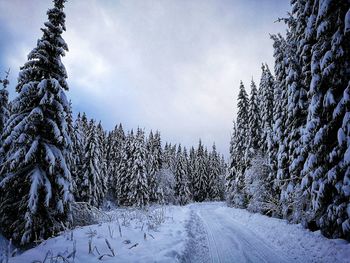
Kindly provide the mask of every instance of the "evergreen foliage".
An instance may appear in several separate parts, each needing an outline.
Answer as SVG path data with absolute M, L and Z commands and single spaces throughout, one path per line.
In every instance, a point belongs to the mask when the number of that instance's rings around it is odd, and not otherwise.
M 21 69 L 16 90 L 18 95 L 12 103 L 12 113 L 4 129 L 2 139 L 2 150 L 4 159 L 0 169 L 1 186 L 0 208 L 1 212 L 0 223 L 4 236 L 12 238 L 15 243 L 25 245 L 37 239 L 46 238 L 61 231 L 64 225 L 69 225 L 71 220 L 70 211 L 70 204 L 72 200 L 71 187 L 71 176 L 66 158 L 71 150 L 71 140 L 68 132 L 67 117 L 69 110 L 69 105 L 64 91 L 68 90 L 66 70 L 61 60 L 68 48 L 61 35 L 65 29 L 65 15 L 63 11 L 65 0 L 53 0 L 55 6 L 47 11 L 48 20 L 42 29 L 43 35 L 38 41 L 36 47 L 28 54 L 28 60 Z

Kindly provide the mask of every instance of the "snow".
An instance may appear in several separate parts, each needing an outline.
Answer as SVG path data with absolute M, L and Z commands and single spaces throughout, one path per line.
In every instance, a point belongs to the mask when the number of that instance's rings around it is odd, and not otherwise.
M 103 261 L 108 262 L 174 262 L 178 261 L 185 248 L 185 242 L 187 235 L 185 228 L 189 213 L 189 207 L 184 207 L 168 206 L 164 208 L 151 208 L 151 212 L 146 214 L 140 210 L 128 209 L 129 210 L 118 209 L 107 214 L 112 218 L 118 215 L 118 221 L 101 223 L 99 224 L 77 228 L 72 231 L 68 231 L 57 237 L 47 240 L 35 248 L 26 251 L 20 255 L 10 259 L 10 263 L 27 263 L 33 260 L 39 260 L 43 261 L 49 250 L 55 256 L 60 254 L 66 257 L 73 251 L 74 243 L 76 247 L 75 263 L 86 263 L 99 262 L 97 250 L 93 250 L 93 254 L 88 254 L 89 235 L 92 235 L 91 242 L 93 248 L 96 247 L 101 255 L 111 253 L 105 240 L 107 239 L 115 253 L 116 257 L 103 257 Z M 163 216 L 162 209 L 165 211 L 164 216 L 165 222 L 158 227 L 153 221 L 149 221 L 149 217 L 157 218 Z M 119 220 L 121 228 L 122 237 L 120 237 L 118 225 Z M 136 244 L 134 248 L 129 248 Z
M 76 247 L 75 263 L 87 263 L 98 262 L 97 248 L 100 254 L 108 254 L 101 259 L 105 262 L 229 262 L 331 262 L 350 262 L 350 244 L 344 240 L 336 239 L 331 240 L 324 237 L 318 232 L 311 232 L 300 225 L 289 224 L 284 220 L 272 218 L 258 214 L 253 214 L 245 210 L 227 207 L 223 202 L 208 202 L 206 203 L 196 203 L 181 207 L 179 206 L 151 207 L 148 213 L 134 209 L 117 209 L 107 213 L 109 219 L 99 224 L 77 228 L 72 231 L 68 231 L 57 237 L 49 239 L 38 246 L 10 259 L 11 263 L 25 263 L 35 260 L 43 260 L 50 250 L 54 256 L 60 254 L 66 258 Z M 150 218 L 164 217 L 162 225 L 153 225 Z M 93 252 L 89 254 L 89 239 L 91 239 L 91 245 Z M 119 233 L 118 220 L 121 226 L 122 238 Z M 112 251 L 116 254 L 113 258 Z M 109 242 L 111 249 L 107 246 Z

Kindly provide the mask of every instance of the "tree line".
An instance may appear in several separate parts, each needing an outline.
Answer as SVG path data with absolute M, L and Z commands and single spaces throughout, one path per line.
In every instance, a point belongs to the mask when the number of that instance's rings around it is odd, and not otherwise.
M 291 0 L 292 10 L 288 17 L 280 20 L 286 23 L 287 27 L 286 35 L 272 35 L 275 64 L 273 77 L 267 65 L 263 64 L 259 89 L 252 80 L 250 87 L 251 92 L 249 98 L 242 82 L 238 99 L 238 112 L 232 135 L 230 149 L 230 162 L 226 187 L 228 204 L 277 217 L 285 218 L 291 222 L 300 223 L 313 230 L 319 229 L 326 237 L 350 239 L 350 117 L 350 67 L 349 63 L 350 53 L 350 2 L 345 1 Z

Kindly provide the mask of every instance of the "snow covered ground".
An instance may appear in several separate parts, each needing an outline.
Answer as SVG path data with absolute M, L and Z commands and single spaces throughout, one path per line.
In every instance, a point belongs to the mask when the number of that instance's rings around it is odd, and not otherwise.
M 304 229 L 299 225 L 292 225 L 283 220 L 275 219 L 257 214 L 252 214 L 244 210 L 226 207 L 225 203 L 218 202 L 214 203 L 205 203 L 191 204 L 184 207 L 170 206 L 154 209 L 147 213 L 136 210 L 117 210 L 110 213 L 110 221 L 95 225 L 78 228 L 46 241 L 35 248 L 29 250 L 9 260 L 14 263 L 43 262 L 47 255 L 46 263 L 50 262 L 51 256 L 58 257 L 58 262 L 63 262 L 63 257 L 72 262 L 74 257 L 76 263 L 82 263 L 99 262 L 99 258 L 106 262 L 249 262 L 350 262 L 350 244 L 342 240 L 330 240 L 325 238 L 318 232 L 311 232 Z M 92 250 L 89 254 L 89 242 Z M 119 224 L 121 228 L 121 235 L 119 229 Z

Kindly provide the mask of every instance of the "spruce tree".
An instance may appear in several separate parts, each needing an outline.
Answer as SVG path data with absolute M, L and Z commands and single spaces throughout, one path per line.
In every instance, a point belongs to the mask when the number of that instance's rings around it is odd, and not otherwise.
M 237 117 L 237 153 L 241 155 L 239 157 L 237 160 L 237 169 L 240 174 L 244 174 L 244 173 L 246 166 L 244 158 L 245 153 L 247 149 L 248 142 L 249 126 L 249 121 L 248 123 L 249 117 L 249 103 L 248 96 L 246 92 L 245 88 L 242 82 L 240 84 L 240 90 L 238 96 L 238 102 L 237 106 L 238 110 Z
M 74 123 L 74 129 L 72 137 L 72 152 L 74 164 L 71 168 L 72 182 L 73 189 L 73 193 L 75 200 L 79 200 L 80 198 L 80 190 L 78 190 L 78 186 L 80 186 L 82 181 L 82 178 L 80 177 L 84 159 L 85 151 L 84 153 L 85 147 L 85 140 L 86 135 L 84 133 L 82 123 L 82 118 L 80 113 L 78 113 L 77 117 Z
M 92 119 L 89 124 L 89 130 L 87 135 L 86 144 L 84 150 L 85 154 L 83 160 L 83 164 L 80 177 L 82 182 L 78 185 L 80 192 L 80 198 L 77 200 L 89 203 L 90 205 L 98 207 L 101 203 L 102 191 L 102 181 L 100 161 L 100 151 L 99 140 L 97 132 L 97 128 L 94 121 Z
M 130 205 L 128 197 L 130 191 L 131 175 L 131 171 L 133 162 L 133 158 L 135 149 L 133 129 L 128 134 L 121 150 L 121 158 L 119 163 L 118 168 L 117 178 L 118 182 L 115 195 L 117 198 L 119 205 L 129 206 Z
M 70 100 L 69 105 L 69 107 L 66 118 L 67 126 L 67 131 L 69 135 L 71 148 L 70 149 L 70 150 L 66 152 L 66 157 L 67 166 L 68 166 L 71 173 L 71 177 L 72 191 L 74 197 L 74 193 L 76 190 L 76 184 L 75 178 L 73 172 L 76 168 L 77 160 L 77 158 L 74 153 L 75 153 L 75 148 L 77 143 L 77 139 L 75 131 L 74 124 L 72 108 L 72 103 Z
M 99 192 L 99 200 L 100 206 L 103 202 L 103 200 L 108 190 L 108 183 L 110 180 L 107 168 L 107 162 L 106 164 L 107 156 L 107 144 L 106 133 L 102 126 L 101 122 L 100 121 L 96 128 L 98 146 L 99 148 L 98 164 L 100 172 L 99 182 L 100 180 L 99 187 L 100 187 Z
M 3 87 L 0 90 L 0 143 L 1 141 L 1 136 L 3 133 L 4 128 L 6 124 L 6 123 L 10 116 L 9 105 L 9 98 L 8 100 L 9 94 L 7 90 L 7 87 L 9 84 L 8 78 L 9 72 L 8 70 L 4 79 L 0 79 L 0 84 L 1 82 Z M 0 162 L 1 160 L 1 154 L 0 156 Z
M 249 129 L 248 125 L 248 113 L 249 105 L 248 96 L 245 90 L 243 83 L 241 81 L 240 87 L 240 91 L 238 97 L 238 109 L 237 118 L 236 143 L 234 149 L 235 153 L 237 156 L 235 159 L 235 175 L 234 194 L 233 192 L 235 206 L 243 208 L 245 207 L 247 202 L 246 197 L 244 191 L 244 174 L 247 167 L 245 160 L 245 154 L 247 149 Z
M 234 192 L 236 176 L 237 158 L 238 160 L 237 147 L 237 133 L 236 124 L 237 123 L 233 122 L 233 131 L 231 135 L 230 146 L 229 153 L 230 151 L 230 162 L 228 168 L 227 174 L 225 178 L 225 195 L 226 201 L 229 206 L 233 206 L 234 204 Z
M 209 156 L 208 163 L 208 188 L 207 192 L 209 201 L 210 200 L 214 200 L 216 201 L 220 200 L 219 186 L 220 182 L 219 183 L 220 177 L 219 179 L 220 173 L 220 160 L 217 152 L 216 149 L 215 142 L 212 147 L 212 150 Z
M 290 31 L 287 35 L 287 40 L 289 48 L 289 63 L 287 75 L 288 95 L 288 112 L 286 124 L 288 135 L 287 139 L 289 160 L 288 159 L 289 171 L 289 181 L 287 187 L 288 191 L 285 200 L 288 200 L 288 211 L 294 213 L 291 215 L 286 215 L 294 222 L 300 222 L 302 215 L 302 208 L 304 204 L 309 202 L 303 195 L 300 184 L 301 181 L 300 176 L 308 150 L 308 146 L 303 143 L 303 133 L 306 121 L 307 114 L 308 100 L 307 95 L 310 78 L 311 50 L 314 40 L 314 28 L 309 21 L 309 17 L 312 10 L 313 1 L 304 1 L 295 0 L 291 1 L 292 7 L 292 17 L 286 20 Z
M 157 181 L 158 174 L 162 166 L 162 155 L 161 142 L 160 133 L 157 131 L 154 136 L 151 130 L 147 143 L 147 168 L 148 182 L 150 202 L 152 203 L 161 202 L 162 200 L 162 194 L 160 190 L 159 185 Z
M 311 78 L 310 89 L 311 101 L 308 110 L 308 118 L 306 127 L 309 137 L 314 138 L 309 141 L 311 147 L 303 170 L 304 176 L 303 186 L 310 191 L 312 203 L 312 219 L 320 228 L 323 234 L 329 237 L 345 237 L 350 239 L 349 214 L 347 210 L 349 205 L 349 182 L 345 138 L 348 122 L 346 103 L 348 94 L 349 72 L 349 33 L 346 25 L 349 14 L 350 3 L 346 0 L 340 3 L 335 1 L 320 2 L 318 10 L 312 10 L 316 16 L 316 36 L 317 42 L 313 45 L 312 52 Z
M 126 138 L 122 124 L 120 124 L 115 126 L 114 130 L 110 132 L 107 139 L 108 143 L 106 151 L 106 162 L 108 177 L 108 186 L 110 195 L 115 199 L 119 198 L 118 197 L 118 193 L 120 186 L 120 180 L 119 176 L 120 174 L 118 170 L 119 168 L 122 157 L 122 152 L 126 139 Z
M 193 200 L 194 200 L 194 192 L 195 186 L 194 188 L 195 176 L 195 165 L 196 155 L 194 147 L 192 146 L 190 149 L 188 159 L 188 179 L 189 183 L 188 186 L 190 194 L 190 199 Z
M 248 123 L 248 144 L 245 158 L 248 165 L 249 165 L 249 161 L 251 157 L 255 155 L 259 148 L 259 144 L 261 140 L 261 130 L 260 126 L 261 122 L 260 117 L 258 106 L 258 99 L 257 88 L 253 80 L 251 82 L 251 92 L 249 100 Z
M 146 160 L 146 151 L 144 137 L 144 131 L 138 128 L 135 140 L 134 141 L 134 151 L 133 153 L 130 174 L 130 191 L 128 195 L 128 201 L 131 205 L 139 207 L 143 207 L 149 204 L 149 198 L 147 176 L 147 172 L 145 160 Z
M 66 80 L 67 74 L 61 60 L 68 48 L 61 35 L 65 29 L 65 15 L 63 11 L 65 0 L 54 0 L 54 7 L 47 11 L 48 21 L 44 25 L 42 38 L 38 40 L 37 45 L 28 55 L 28 60 L 21 69 L 16 90 L 18 94 L 12 104 L 12 113 L 4 130 L 2 148 L 4 159 L 0 169 L 0 178 L 4 178 L 0 183 L 2 190 L 0 205 L 1 214 L 0 223 L 3 234 L 8 238 L 12 238 L 15 243 L 25 245 L 37 239 L 47 238 L 61 231 L 64 225 L 68 225 L 71 220 L 70 211 L 70 204 L 72 200 L 71 189 L 71 175 L 65 158 L 70 150 L 70 140 L 68 132 L 66 119 L 69 109 L 69 104 L 64 91 L 69 89 Z
M 259 99 L 260 119 L 261 121 L 260 125 L 261 129 L 261 134 L 260 147 L 263 152 L 266 152 L 268 147 L 269 138 L 272 128 L 273 123 L 274 93 L 274 79 L 271 73 L 267 64 L 262 64 L 262 73 L 260 82 L 259 87 L 258 95 Z
M 189 193 L 187 175 L 187 164 L 184 153 L 182 151 L 181 145 L 178 145 L 178 147 L 176 159 L 175 182 L 175 187 L 174 192 L 176 200 L 179 205 L 184 205 L 188 203 L 189 201 Z
M 219 194 L 220 200 L 225 200 L 226 186 L 226 181 L 227 171 L 228 166 L 226 161 L 224 155 L 221 155 L 220 164 L 219 185 Z
M 205 156 L 204 146 L 202 144 L 201 140 L 199 140 L 198 148 L 197 149 L 195 159 L 195 163 L 193 179 L 193 197 L 194 201 L 199 202 L 200 202 L 204 201 L 207 197 L 207 176 Z
M 286 199 L 284 195 L 289 181 L 288 164 L 288 146 L 286 143 L 287 132 L 286 127 L 287 114 L 288 96 L 288 92 L 286 82 L 286 76 L 288 64 L 287 54 L 288 48 L 285 38 L 280 35 L 272 35 L 271 37 L 274 42 L 275 73 L 276 79 L 274 89 L 274 98 L 275 102 L 273 110 L 273 126 L 270 137 L 268 147 L 268 154 L 270 169 L 269 179 L 273 184 L 276 192 L 275 195 L 280 196 L 282 203 Z M 288 211 L 282 208 L 284 214 L 285 216 Z

